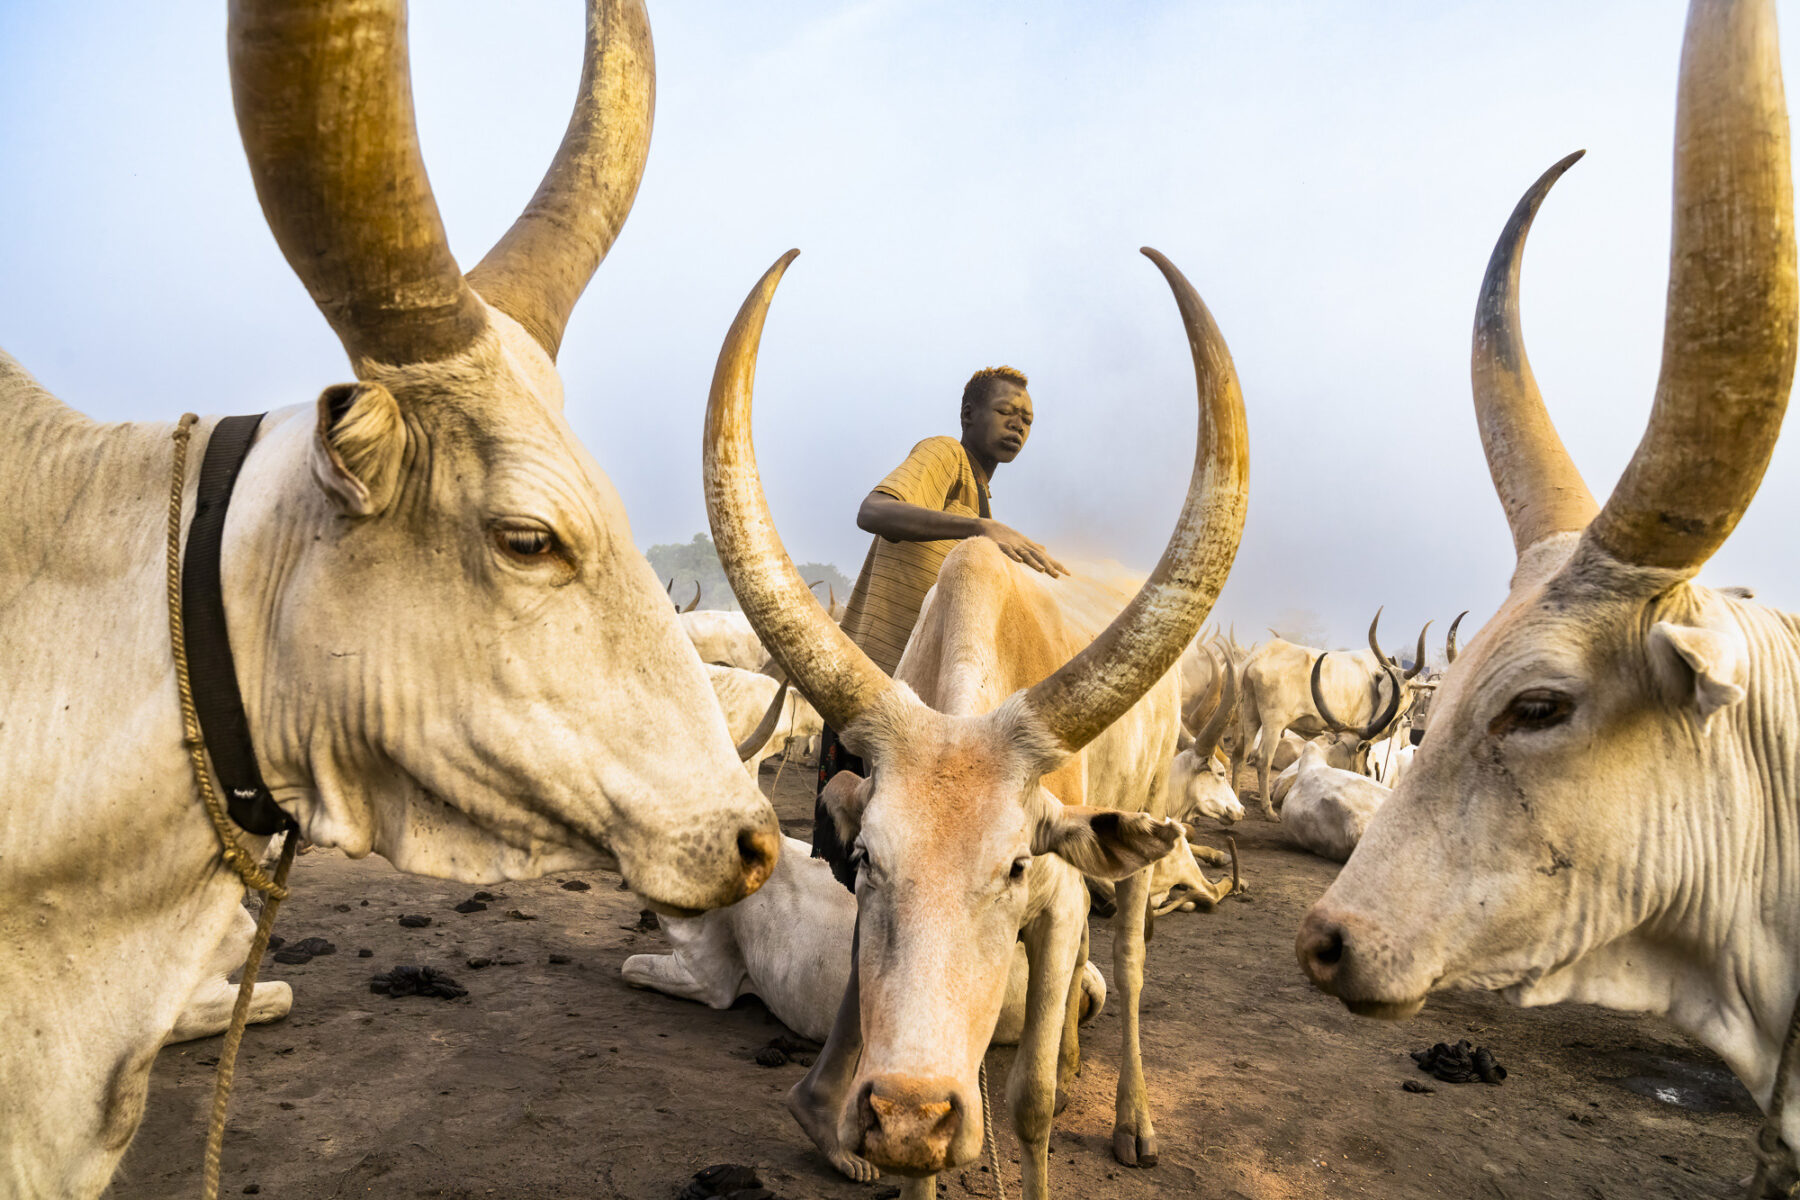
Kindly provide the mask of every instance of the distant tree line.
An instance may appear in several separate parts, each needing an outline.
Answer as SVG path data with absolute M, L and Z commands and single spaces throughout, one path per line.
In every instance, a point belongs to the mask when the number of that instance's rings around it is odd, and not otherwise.
M 654 545 L 645 552 L 660 579 L 673 579 L 672 596 L 684 607 L 692 597 L 695 582 L 701 585 L 700 608 L 737 611 L 739 606 L 724 572 L 716 547 L 707 533 L 696 533 L 691 542 Z M 834 586 L 839 602 L 848 600 L 853 583 L 833 563 L 805 562 L 796 565 L 804 581 L 825 580 L 816 591 L 822 603 Z

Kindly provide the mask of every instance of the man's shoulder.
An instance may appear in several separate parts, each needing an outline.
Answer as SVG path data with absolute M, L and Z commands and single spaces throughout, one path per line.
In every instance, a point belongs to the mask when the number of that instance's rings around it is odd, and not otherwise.
M 946 435 L 937 435 L 918 442 L 909 453 L 908 458 L 926 458 L 936 461 L 948 461 L 960 466 L 964 453 L 959 439 Z

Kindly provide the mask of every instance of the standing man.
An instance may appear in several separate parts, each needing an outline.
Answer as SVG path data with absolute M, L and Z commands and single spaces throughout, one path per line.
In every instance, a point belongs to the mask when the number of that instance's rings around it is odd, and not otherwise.
M 988 484 L 997 465 L 1015 460 L 1028 438 L 1034 414 L 1024 373 L 1002 365 L 976 371 L 962 390 L 960 441 L 943 435 L 922 441 L 860 504 L 857 525 L 875 536 L 842 621 L 842 629 L 883 670 L 892 676 L 942 563 L 957 541 L 978 536 L 991 538 L 1009 558 L 1056 578 L 1069 572 L 1038 543 L 991 517 Z M 861 1049 L 856 946 L 853 942 L 851 976 L 832 1031 L 808 1075 L 789 1092 L 786 1107 L 835 1168 L 851 1179 L 867 1182 L 879 1174 L 871 1163 L 842 1149 L 836 1126 Z M 829 861 L 835 877 L 854 893 L 857 874 L 829 813 L 816 799 L 812 853 Z M 862 761 L 844 750 L 835 731 L 826 726 L 822 733 L 818 789 L 844 769 L 864 774 Z
M 844 632 L 888 675 L 894 674 L 929 590 L 935 583 L 941 564 L 957 541 L 980 535 L 994 540 L 1009 558 L 1054 577 L 1068 573 L 1040 544 L 991 517 L 989 484 L 997 465 L 1014 461 L 1028 439 L 1034 415 L 1025 374 L 1011 366 L 977 370 L 962 389 L 960 441 L 943 435 L 924 440 L 865 497 L 857 513 L 858 528 L 875 535 L 841 622 Z M 840 882 L 854 891 L 855 875 L 831 819 L 816 802 L 812 854 L 827 859 Z M 860 760 L 845 752 L 834 731 L 826 727 L 821 738 L 818 791 L 840 770 L 864 771 Z

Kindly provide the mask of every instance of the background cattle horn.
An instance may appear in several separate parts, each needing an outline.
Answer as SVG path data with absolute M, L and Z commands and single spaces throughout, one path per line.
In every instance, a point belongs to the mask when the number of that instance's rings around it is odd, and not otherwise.
M 690 613 L 696 610 L 701 600 L 703 589 L 700 582 L 696 579 L 695 586 L 695 592 L 693 598 L 685 607 L 680 610 L 683 613 Z
M 763 749 L 773 735 L 780 718 L 781 712 L 788 693 L 789 681 L 782 678 L 771 703 L 756 727 L 736 749 L 740 762 L 747 762 Z
M 1519 292 L 1523 251 L 1532 222 L 1549 189 L 1586 151 L 1575 151 L 1547 170 L 1519 200 L 1494 248 L 1481 285 L 1473 333 L 1471 372 L 1477 421 L 1489 469 L 1513 536 L 1516 555 L 1554 533 L 1582 530 L 1599 508 L 1566 450 L 1548 414 L 1527 357 L 1520 321 Z
M 589 0 L 583 68 L 575 106 L 563 139 L 539 187 L 519 217 L 469 275 L 469 283 L 494 306 L 520 323 L 554 361 L 574 306 L 630 214 L 648 154 L 655 98 L 654 56 L 648 17 L 642 0 Z
M 1320 717 L 1333 732 L 1341 732 L 1349 727 L 1334 716 L 1324 698 L 1320 684 L 1320 675 L 1323 663 L 1329 652 L 1318 655 L 1315 659 L 1310 674 L 1309 682 L 1313 704 Z
M 1448 630 L 1445 649 L 1447 665 L 1454 663 L 1458 653 L 1456 637 L 1461 620 L 1468 615 L 1469 610 L 1464 610 L 1453 621 Z
M 403 0 L 326 0 L 305 4 L 258 0 L 233 0 L 229 8 L 228 45 L 234 106 L 255 188 L 275 240 L 361 373 L 368 361 L 396 364 L 440 359 L 468 346 L 486 326 L 486 314 L 451 254 L 419 151 L 410 84 Z
M 831 728 L 843 731 L 868 706 L 894 686 L 881 669 L 862 652 L 820 606 L 795 569 L 774 527 L 755 463 L 751 425 L 755 369 L 761 334 L 775 289 L 798 250 L 791 250 L 776 261 L 747 296 L 724 341 L 711 385 L 704 436 L 703 482 L 710 525 L 723 566 L 754 632 Z
M 1147 246 L 1142 252 L 1157 265 L 1174 293 L 1188 337 L 1196 375 L 1199 413 L 1196 458 L 1186 499 L 1163 555 L 1143 588 L 1097 639 L 1056 672 L 1030 689 L 1026 701 L 1071 754 L 1078 750 L 1130 708 L 1173 663 L 1204 622 L 1229 573 L 1240 540 L 1247 502 L 1248 444 L 1242 396 L 1227 345 L 1201 298 L 1172 263 Z
M 1773 0 L 1696 0 L 1690 7 L 1681 60 L 1676 119 L 1672 248 L 1662 362 L 1653 411 L 1638 448 L 1586 538 L 1614 559 L 1692 574 L 1728 537 L 1759 486 L 1776 441 L 1792 384 L 1796 347 L 1797 286 L 1789 141 Z
M 1220 681 L 1217 700 L 1207 720 L 1194 735 L 1194 746 L 1197 756 L 1203 760 L 1213 754 L 1224 731 L 1237 697 L 1235 671 L 1228 655 L 1222 655 L 1223 661 L 1217 668 Z M 1212 650 L 1207 648 L 1208 658 L 1212 658 Z

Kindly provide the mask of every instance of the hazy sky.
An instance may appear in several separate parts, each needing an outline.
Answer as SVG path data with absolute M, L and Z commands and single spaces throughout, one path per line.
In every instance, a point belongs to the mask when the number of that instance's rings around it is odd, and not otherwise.
M 1557 424 L 1594 491 L 1604 497 L 1643 432 L 1657 373 L 1667 261 L 1672 113 L 1684 5 L 1671 0 L 1606 3 L 965 3 L 652 2 L 659 98 L 649 166 L 630 222 L 577 310 L 561 355 L 573 423 L 624 495 L 639 545 L 686 539 L 707 525 L 699 482 L 701 421 L 712 368 L 731 316 L 762 270 L 790 245 L 804 250 L 775 301 L 758 375 L 758 455 L 779 525 L 796 558 L 834 560 L 853 575 L 868 542 L 853 526 L 859 499 L 920 437 L 955 432 L 960 384 L 975 367 L 1006 362 L 1028 371 L 1039 417 L 1025 454 L 996 477 L 996 514 L 1066 555 L 1108 555 L 1146 568 L 1161 550 L 1187 480 L 1196 421 L 1191 367 L 1173 301 L 1139 245 L 1167 252 L 1203 294 L 1231 345 L 1250 414 L 1252 489 L 1245 536 L 1219 614 L 1250 633 L 1289 609 L 1316 609 L 1338 641 L 1355 641 L 1376 605 L 1388 605 L 1390 642 L 1467 607 L 1484 619 L 1503 596 L 1512 547 L 1482 459 L 1468 395 L 1469 331 L 1480 274 L 1510 207 L 1540 171 L 1573 148 L 1589 149 L 1541 211 L 1525 265 L 1524 317 L 1531 356 Z M 107 420 L 248 411 L 305 401 L 349 372 L 342 352 L 267 234 L 244 164 L 228 95 L 222 2 L 94 3 L 0 6 L 0 343 L 70 404 Z M 471 266 L 519 211 L 559 142 L 580 67 L 580 2 L 420 0 L 413 12 L 414 80 L 426 159 L 458 258 Z M 1800 607 L 1792 522 L 1800 506 L 1800 456 L 1783 440 L 1756 502 L 1705 578 Z M 1785 4 L 1788 76 L 1796 77 L 1797 6 Z

